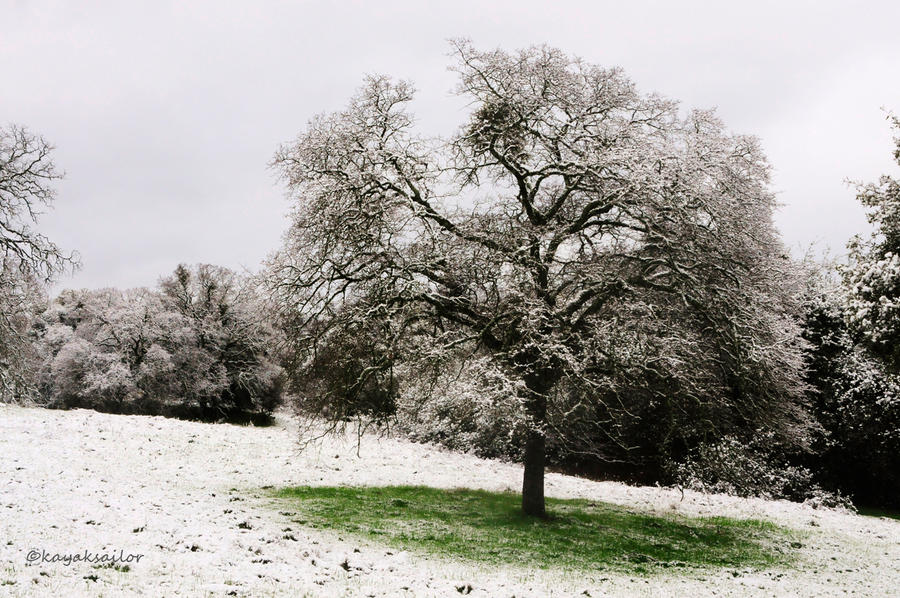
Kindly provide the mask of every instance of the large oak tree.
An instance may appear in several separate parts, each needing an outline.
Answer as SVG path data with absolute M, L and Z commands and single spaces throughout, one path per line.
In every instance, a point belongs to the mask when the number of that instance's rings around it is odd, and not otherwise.
M 478 51 L 463 41 L 453 43 L 458 89 L 471 109 L 466 123 L 449 139 L 432 139 L 416 134 L 409 107 L 414 89 L 406 82 L 372 76 L 344 110 L 314 118 L 297 139 L 279 150 L 274 161 L 286 181 L 295 206 L 283 249 L 271 260 L 269 281 L 295 345 L 294 378 L 303 394 L 301 407 L 340 422 L 349 416 L 381 414 L 404 385 L 397 372 L 419 387 L 426 372 L 467 359 L 476 364 L 480 383 L 507 394 L 507 406 L 525 421 L 523 510 L 543 517 L 545 452 L 548 435 L 582 446 L 597 437 L 590 429 L 615 424 L 609 413 L 629 416 L 629 396 L 615 381 L 655 379 L 654 396 L 713 406 L 730 417 L 785 419 L 802 394 L 801 361 L 791 303 L 789 265 L 771 221 L 774 198 L 767 188 L 768 166 L 753 138 L 729 134 L 711 111 L 680 112 L 677 102 L 639 92 L 620 70 L 602 68 L 540 46 L 516 53 Z

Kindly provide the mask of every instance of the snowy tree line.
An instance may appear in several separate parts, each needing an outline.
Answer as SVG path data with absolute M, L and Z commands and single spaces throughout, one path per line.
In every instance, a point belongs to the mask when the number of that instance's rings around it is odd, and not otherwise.
M 279 345 L 278 334 L 268 321 L 250 280 L 218 266 L 200 265 L 193 268 L 179 266 L 172 275 L 162 278 L 157 288 L 82 290 L 66 290 L 30 318 L 27 369 L 34 388 L 31 399 L 38 404 L 56 408 L 90 408 L 113 413 L 164 415 L 211 421 L 266 421 L 281 399 L 284 377 L 275 348 Z
M 269 415 L 287 391 L 295 411 L 317 430 L 373 426 L 462 450 L 523 461 L 523 510 L 543 515 L 543 473 L 548 464 L 585 472 L 741 494 L 841 503 L 843 494 L 865 503 L 898 506 L 900 429 L 900 184 L 889 176 L 858 189 L 876 230 L 872 238 L 852 240 L 847 263 L 838 268 L 790 259 L 773 224 L 768 165 L 754 138 L 731 134 L 711 111 L 683 112 L 675 101 L 640 92 L 620 70 L 593 66 L 550 48 L 483 52 L 462 41 L 454 43 L 455 69 L 470 110 L 466 123 L 445 139 L 416 133 L 410 83 L 372 76 L 343 110 L 316 118 L 274 157 L 295 206 L 283 245 L 254 280 L 214 266 L 180 267 L 153 289 L 65 291 L 49 303 L 41 288 L 73 260 L 33 230 L 35 206 L 52 200 L 55 171 L 44 141 L 15 126 L 3 131 L 0 146 L 0 281 L 0 392 L 6 401 L 28 398 L 44 405 L 217 420 Z

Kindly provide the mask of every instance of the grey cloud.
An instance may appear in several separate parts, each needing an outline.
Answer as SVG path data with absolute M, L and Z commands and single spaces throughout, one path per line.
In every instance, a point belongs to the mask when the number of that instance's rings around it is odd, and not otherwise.
M 459 102 L 449 94 L 455 79 L 447 70 L 447 37 L 468 36 L 479 46 L 513 48 L 545 42 L 603 65 L 621 65 L 640 86 L 680 100 L 688 107 L 716 107 L 731 129 L 760 136 L 775 167 L 774 187 L 785 205 L 777 220 L 788 244 L 797 248 L 817 240 L 839 251 L 849 236 L 865 229 L 865 220 L 843 178 L 871 179 L 890 170 L 890 132 L 879 107 L 900 108 L 900 40 L 894 31 L 900 12 L 896 2 L 844 3 L 701 3 L 521 2 L 233 3 L 191 1 L 140 3 L 0 2 L 0 70 L 4 78 L 0 102 L 0 121 L 24 123 L 58 145 L 57 161 L 67 172 L 55 210 L 42 219 L 42 228 L 63 246 L 80 250 L 85 268 L 59 286 L 130 286 L 151 284 L 181 260 L 254 268 L 280 241 L 287 204 L 267 165 L 278 144 L 292 138 L 313 114 L 342 106 L 366 73 L 383 72 L 414 81 L 420 91 L 417 109 L 423 128 L 447 133 L 463 116 Z

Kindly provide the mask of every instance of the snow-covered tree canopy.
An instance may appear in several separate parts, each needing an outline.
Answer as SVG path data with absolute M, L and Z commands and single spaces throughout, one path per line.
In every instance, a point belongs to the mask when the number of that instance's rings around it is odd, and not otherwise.
M 471 106 L 467 123 L 446 140 L 418 136 L 409 107 L 414 92 L 410 83 L 372 76 L 344 110 L 314 118 L 295 141 L 281 149 L 274 159 L 296 203 L 283 250 L 270 261 L 271 286 L 286 319 L 293 323 L 301 374 L 327 346 L 355 344 L 361 363 L 352 379 L 307 398 L 307 407 L 340 419 L 356 412 L 341 401 L 375 381 L 388 390 L 395 389 L 394 372 L 406 371 L 419 388 L 428 371 L 422 364 L 443 364 L 469 356 L 478 358 L 479 379 L 509 395 L 509 409 L 519 410 L 528 428 L 524 447 L 526 512 L 543 513 L 542 475 L 545 438 L 551 434 L 585 448 L 603 424 L 613 425 L 612 413 L 629 414 L 628 382 L 661 400 L 677 396 L 686 402 L 716 404 L 730 417 L 783 416 L 801 393 L 799 352 L 787 260 L 770 219 L 775 200 L 767 188 L 769 167 L 753 138 L 729 134 L 711 111 L 681 113 L 675 101 L 640 93 L 621 70 L 597 67 L 542 46 L 515 53 L 478 51 L 465 42 L 454 43 L 459 92 Z
M 889 365 L 896 369 L 900 368 L 900 181 L 885 174 L 878 182 L 859 186 L 857 198 L 868 210 L 868 219 L 875 229 L 869 239 L 855 238 L 850 244 L 850 262 L 843 271 L 845 282 L 849 290 L 848 313 L 852 326 L 862 334 L 876 352 L 887 358 Z M 893 156 L 900 166 L 900 136 Z M 900 118 L 892 117 L 894 127 L 900 132 Z

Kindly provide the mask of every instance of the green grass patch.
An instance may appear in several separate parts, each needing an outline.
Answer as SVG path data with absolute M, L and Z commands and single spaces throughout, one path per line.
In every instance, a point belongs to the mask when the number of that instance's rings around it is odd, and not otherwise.
M 349 534 L 397 549 L 429 553 L 456 560 L 528 567 L 590 570 L 611 569 L 642 575 L 670 568 L 759 569 L 789 566 L 799 546 L 797 533 L 764 521 L 721 517 L 701 518 L 638 511 L 614 504 L 585 500 L 546 499 L 549 518 L 545 520 L 522 515 L 519 494 L 463 489 L 446 490 L 420 486 L 362 487 L 303 487 L 282 488 L 273 492 L 282 507 L 290 506 L 295 522 L 303 526 Z

